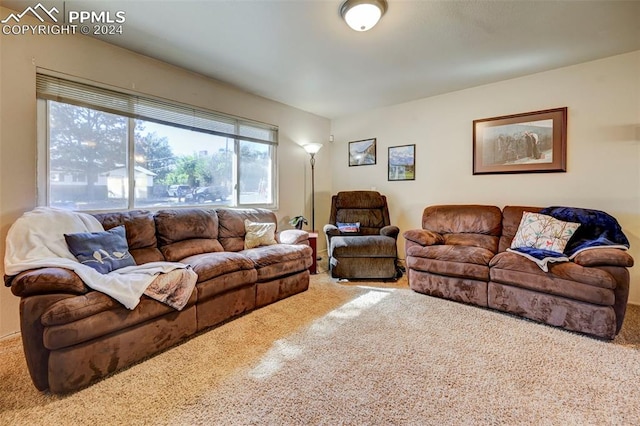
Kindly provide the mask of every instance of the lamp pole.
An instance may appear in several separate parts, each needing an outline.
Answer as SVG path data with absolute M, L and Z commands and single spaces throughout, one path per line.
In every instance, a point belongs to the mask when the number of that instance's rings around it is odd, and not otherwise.
M 315 232 L 315 177 L 314 179 L 315 171 L 315 153 L 310 153 L 311 175 L 312 197 L 312 232 Z
M 311 212 L 312 216 L 311 227 L 312 227 L 311 231 L 315 233 L 315 154 L 322 148 L 322 144 L 315 143 L 311 143 L 303 146 L 306 152 L 310 155 L 311 173 L 312 200 Z

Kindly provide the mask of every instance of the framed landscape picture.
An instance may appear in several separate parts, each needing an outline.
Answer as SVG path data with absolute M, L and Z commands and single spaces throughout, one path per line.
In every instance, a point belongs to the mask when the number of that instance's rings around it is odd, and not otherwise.
M 350 142 L 348 145 L 349 153 L 349 166 L 353 166 L 372 165 L 376 164 L 376 138 Z
M 415 180 L 415 144 L 408 145 L 389 147 L 388 150 L 388 181 Z
M 473 174 L 520 173 L 547 172 L 566 172 L 567 118 L 567 107 L 559 108 L 512 115 L 478 120 L 473 120 Z

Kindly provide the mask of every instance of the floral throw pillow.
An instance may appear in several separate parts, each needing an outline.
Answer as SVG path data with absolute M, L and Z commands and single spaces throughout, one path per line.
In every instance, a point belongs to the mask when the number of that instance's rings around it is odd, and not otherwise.
M 247 249 L 253 248 L 261 246 L 277 244 L 275 237 L 276 225 L 275 223 L 262 223 L 245 220 L 245 235 L 244 248 Z
M 137 265 L 129 251 L 124 224 L 102 232 L 88 232 L 68 234 L 63 235 L 71 252 L 79 262 L 92 268 L 103 274 L 128 266 L 132 266 Z
M 563 252 L 568 242 L 580 225 L 579 223 L 565 222 L 543 214 L 528 212 L 523 212 L 522 218 L 511 245 L 511 249 L 526 247 L 546 250 L 561 253 Z

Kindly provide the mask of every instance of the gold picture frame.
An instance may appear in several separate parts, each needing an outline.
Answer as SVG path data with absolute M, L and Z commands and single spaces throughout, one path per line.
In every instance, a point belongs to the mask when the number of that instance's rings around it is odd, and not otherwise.
M 473 174 L 524 173 L 557 172 L 566 172 L 567 136 L 567 107 L 558 108 L 477 120 L 473 120 Z

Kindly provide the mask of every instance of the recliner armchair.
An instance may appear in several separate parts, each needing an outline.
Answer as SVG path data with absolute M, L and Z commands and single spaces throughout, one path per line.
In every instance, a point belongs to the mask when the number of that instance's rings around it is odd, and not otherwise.
M 389 214 L 386 197 L 375 191 L 345 191 L 333 196 L 330 217 L 330 223 L 324 226 L 324 231 L 326 235 L 329 261 L 329 267 L 332 277 L 348 279 L 391 279 L 398 276 L 397 261 L 397 248 L 396 244 L 399 228 L 390 224 Z M 359 230 L 355 232 L 341 232 L 338 227 L 338 223 L 359 223 Z

